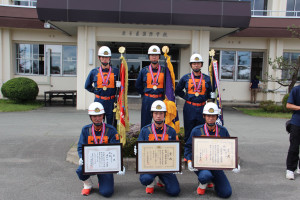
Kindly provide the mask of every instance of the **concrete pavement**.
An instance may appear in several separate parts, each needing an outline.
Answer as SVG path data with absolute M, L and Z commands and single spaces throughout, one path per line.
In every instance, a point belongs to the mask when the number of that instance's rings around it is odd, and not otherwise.
M 10 113 L 0 113 L 0 199 L 6 200 L 23 199 L 83 199 L 80 193 L 82 186 L 75 173 L 77 166 L 66 161 L 66 155 L 72 145 L 77 142 L 82 126 L 90 122 L 85 111 L 78 111 L 71 107 L 46 107 L 34 111 Z M 229 108 L 225 108 L 224 114 L 225 124 L 231 135 L 239 137 L 239 154 L 241 161 L 241 172 L 237 174 L 226 172 L 233 189 L 232 199 L 298 199 L 300 192 L 299 187 L 300 175 L 296 175 L 296 180 L 290 181 L 285 179 L 285 161 L 289 143 L 284 127 L 286 119 L 259 118 L 248 116 Z M 169 198 L 162 189 L 156 189 L 154 195 L 146 195 L 144 186 L 139 183 L 139 176 L 133 171 L 127 171 L 125 176 L 115 176 L 115 192 L 111 199 L 164 199 Z M 196 193 L 197 182 L 196 177 L 193 173 L 186 170 L 182 175 L 177 175 L 181 188 L 179 199 L 194 199 L 199 197 Z M 93 199 L 104 198 L 97 193 L 97 181 L 93 176 L 94 188 L 92 194 L 84 199 Z M 131 124 L 140 120 L 140 110 L 130 110 Z M 218 199 L 213 191 L 209 190 L 202 198 Z M 178 113 L 182 113 L 181 108 Z

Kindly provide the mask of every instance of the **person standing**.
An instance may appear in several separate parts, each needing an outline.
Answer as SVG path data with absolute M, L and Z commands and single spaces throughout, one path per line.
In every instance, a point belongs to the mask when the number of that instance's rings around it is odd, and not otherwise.
M 251 81 L 250 86 L 251 94 L 251 98 L 250 102 L 256 104 L 257 95 L 258 91 L 259 81 L 257 77 L 258 76 L 254 76 L 252 80 Z
M 165 103 L 160 100 L 156 100 L 151 107 L 151 114 L 154 122 L 147 125 L 142 128 L 137 141 L 172 141 L 178 140 L 176 135 L 176 131 L 170 126 L 165 124 L 164 121 L 167 109 Z M 172 173 L 165 173 L 159 174 L 140 174 L 140 182 L 146 186 L 146 194 L 153 194 L 154 192 L 155 178 L 159 176 L 159 180 L 157 184 L 160 187 L 165 187 L 167 193 L 172 196 L 178 196 L 180 192 L 180 187 L 176 175 Z
M 290 139 L 289 137 L 290 144 L 287 156 L 286 163 L 287 170 L 286 171 L 286 178 L 290 180 L 294 180 L 295 179 L 294 175 L 294 171 L 298 168 L 297 167 L 299 160 L 300 135 L 300 84 L 292 89 L 287 101 L 286 108 L 294 111 L 290 122 L 291 123 L 290 132 Z
M 100 102 L 104 107 L 106 115 L 106 122 L 111 125 L 113 125 L 113 115 L 114 103 L 116 96 L 116 87 L 120 87 L 120 81 L 118 81 L 119 69 L 115 68 L 110 65 L 111 56 L 111 52 L 110 48 L 106 46 L 99 47 L 98 55 L 101 65 L 100 67 L 92 69 L 89 74 L 86 80 L 85 85 L 85 89 L 90 92 L 95 94 L 94 102 Z
M 150 109 L 153 102 L 157 100 L 163 100 L 164 88 L 164 77 L 165 67 L 159 65 L 159 60 L 161 53 L 160 49 L 157 45 L 152 45 L 148 50 L 148 56 L 151 63 L 149 66 L 145 66 L 139 73 L 135 86 L 138 93 L 142 95 L 141 121 L 141 128 L 151 123 L 152 117 L 150 113 Z
M 205 123 L 202 114 L 204 106 L 207 100 L 211 98 L 211 93 L 212 91 L 210 78 L 208 75 L 201 73 L 201 69 L 203 66 L 203 62 L 202 58 L 200 54 L 193 54 L 190 58 L 190 67 L 192 68 L 192 72 L 187 74 L 182 77 L 176 87 L 175 92 L 175 96 L 179 96 L 185 100 L 185 103 L 183 108 L 184 126 L 184 134 L 185 132 L 184 141 L 186 142 L 190 135 L 192 129 L 196 126 Z M 185 89 L 185 91 L 182 90 Z
M 204 195 L 207 187 L 214 187 L 215 190 L 218 196 L 222 198 L 229 198 L 232 193 L 232 189 L 230 184 L 223 170 L 198 170 L 192 167 L 192 145 L 193 145 L 192 141 L 194 136 L 213 137 L 230 137 L 230 136 L 226 128 L 220 125 L 216 124 L 216 120 L 218 119 L 219 111 L 218 106 L 214 103 L 210 103 L 205 104 L 203 111 L 203 116 L 205 120 L 205 124 L 199 125 L 194 127 L 188 140 L 185 145 L 184 150 L 185 158 L 189 159 L 188 160 L 188 168 L 190 171 L 194 171 L 197 176 L 199 183 L 197 190 L 197 194 Z M 233 172 L 238 173 L 240 168 L 239 167 Z
M 89 175 L 83 175 L 83 164 L 84 162 L 82 158 L 82 149 L 83 149 L 82 145 L 87 144 L 100 144 L 115 143 L 119 143 L 119 136 L 116 129 L 112 126 L 103 122 L 104 116 L 105 116 L 105 112 L 104 108 L 100 102 L 94 102 L 89 105 L 88 113 L 92 122 L 92 123 L 83 127 L 81 133 L 78 143 L 77 149 L 79 158 L 79 166 L 76 172 L 79 178 L 83 183 L 83 188 L 81 192 L 82 195 L 87 196 L 90 194 L 92 187 L 92 183 Z M 97 174 L 99 187 L 99 192 L 102 196 L 109 197 L 113 194 L 114 190 L 114 179 L 113 174 Z M 117 174 L 121 175 L 125 175 L 125 167 L 124 169 Z

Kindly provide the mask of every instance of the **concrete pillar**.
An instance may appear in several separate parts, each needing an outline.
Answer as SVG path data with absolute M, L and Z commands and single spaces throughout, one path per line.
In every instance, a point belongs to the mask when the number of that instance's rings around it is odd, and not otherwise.
M 1 61 L 2 69 L 2 81 L 3 83 L 13 78 L 14 70 L 15 65 L 12 64 L 12 44 L 11 33 L 10 29 L 2 29 L 1 45 L 2 47 L 2 57 L 0 61 Z
M 3 58 L 3 44 L 2 40 L 3 34 L 3 30 L 4 29 L 0 28 L 0 88 L 2 87 L 3 81 L 3 62 L 2 64 Z M 3 97 L 1 91 L 0 94 L 0 98 L 2 98 Z
M 96 30 L 95 27 L 80 26 L 82 27 L 78 27 L 77 42 L 77 53 L 78 57 L 77 64 L 77 109 L 87 109 L 90 103 L 94 102 L 94 95 L 84 89 L 84 87 L 85 81 L 89 73 L 96 65 L 97 54 L 96 43 L 96 33 L 95 35 Z M 89 62 L 89 56 L 92 56 L 92 63 Z

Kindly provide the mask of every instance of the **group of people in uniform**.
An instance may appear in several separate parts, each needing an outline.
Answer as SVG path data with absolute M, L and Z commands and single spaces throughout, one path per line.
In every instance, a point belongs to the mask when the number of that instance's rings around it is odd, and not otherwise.
M 193 136 L 199 136 L 230 137 L 227 129 L 216 122 L 220 113 L 218 106 L 212 102 L 206 103 L 210 98 L 215 98 L 213 93 L 209 76 L 202 73 L 203 60 L 200 54 L 193 54 L 190 58 L 190 65 L 192 72 L 185 75 L 181 78 L 175 90 L 175 95 L 183 98 L 185 102 L 183 110 L 185 135 L 184 158 L 188 165 L 188 169 L 196 173 L 199 184 L 197 188 L 197 194 L 204 195 L 206 187 L 214 187 L 216 193 L 219 197 L 226 198 L 231 196 L 232 190 L 229 182 L 225 174 L 222 170 L 198 170 L 192 167 L 192 140 Z M 92 70 L 87 77 L 85 85 L 85 89 L 95 94 L 95 98 L 94 102 L 90 104 L 88 111 L 92 123 L 83 127 L 78 144 L 79 166 L 76 172 L 79 178 L 83 183 L 82 195 L 89 195 L 92 187 L 90 176 L 83 174 L 82 145 L 85 144 L 119 143 L 119 135 L 116 129 L 113 125 L 113 109 L 115 98 L 117 88 L 121 85 L 118 79 L 119 72 L 118 69 L 110 65 L 111 51 L 108 46 L 102 46 L 99 50 L 98 54 L 101 66 Z M 148 56 L 150 61 L 150 65 L 145 67 L 140 71 L 135 85 L 136 89 L 142 96 L 141 119 L 141 130 L 137 141 L 174 141 L 179 140 L 175 130 L 164 122 L 167 110 L 164 100 L 164 86 L 165 66 L 161 66 L 159 63 L 161 52 L 159 46 L 153 45 L 148 50 Z M 140 174 L 140 183 L 146 186 L 146 193 L 150 194 L 154 194 L 154 186 L 164 187 L 166 192 L 172 196 L 178 196 L 180 192 L 180 187 L 176 175 L 172 173 L 162 173 L 158 174 Z M 99 193 L 106 197 L 112 196 L 114 190 L 114 179 L 113 174 L 97 174 L 99 186 Z M 125 175 L 125 168 L 117 174 Z M 106 123 L 103 122 L 106 117 Z

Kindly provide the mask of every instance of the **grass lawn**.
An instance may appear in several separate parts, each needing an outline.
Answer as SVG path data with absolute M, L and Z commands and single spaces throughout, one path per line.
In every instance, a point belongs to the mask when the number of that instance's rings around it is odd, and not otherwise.
M 17 103 L 13 101 L 9 100 L 0 99 L 0 112 L 9 112 L 26 111 L 33 110 L 39 108 L 43 106 L 43 104 L 42 102 L 38 102 L 22 103 Z
M 275 113 L 265 112 L 263 109 L 259 108 L 235 108 L 240 111 L 241 111 L 245 114 L 253 116 L 261 117 L 278 118 L 291 118 L 292 114 L 293 113 Z

